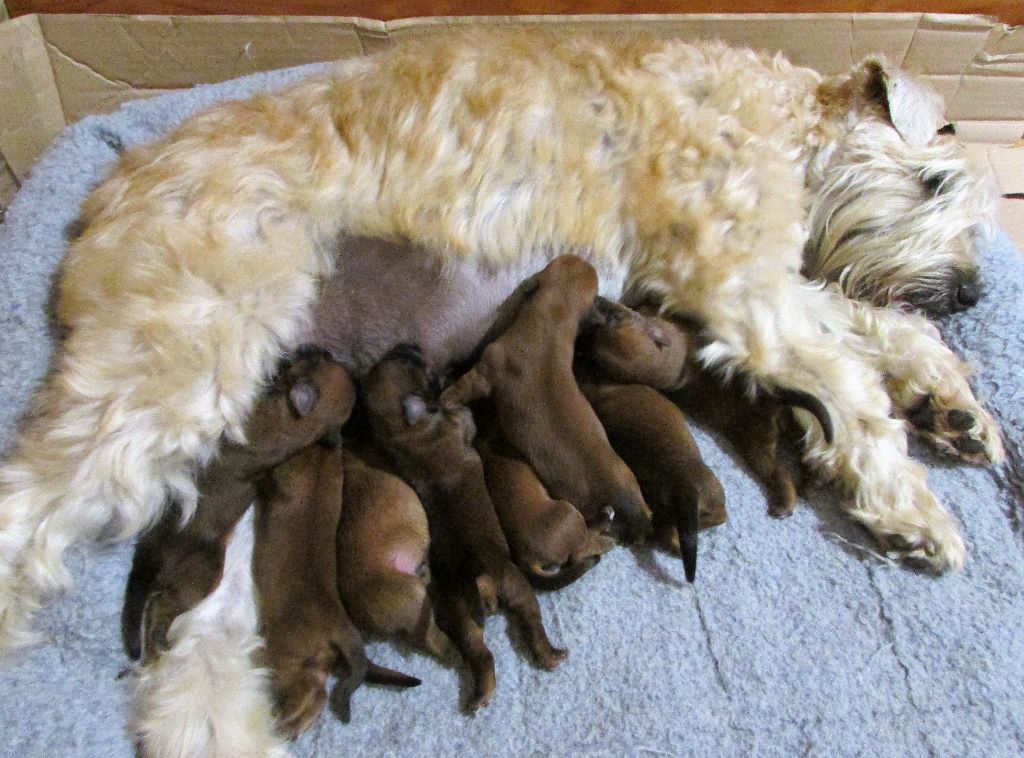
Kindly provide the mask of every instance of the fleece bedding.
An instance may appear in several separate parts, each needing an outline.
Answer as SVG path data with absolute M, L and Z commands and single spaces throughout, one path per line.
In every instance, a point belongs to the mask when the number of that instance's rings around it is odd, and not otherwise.
M 958 353 L 978 367 L 974 383 L 1004 427 L 1010 461 L 1001 468 L 973 468 L 937 456 L 916 443 L 911 452 L 929 466 L 931 486 L 961 521 L 970 552 L 964 572 L 935 579 L 878 556 L 870 536 L 841 515 L 832 491 L 810 491 L 786 521 L 768 518 L 765 495 L 724 443 L 699 428 L 695 430 L 704 457 L 723 481 L 730 517 L 727 524 L 701 535 L 697 583 L 686 585 L 678 559 L 644 549 L 617 548 L 576 585 L 540 598 L 551 637 L 571 654 L 555 673 L 534 668 L 515 629 L 501 615 L 487 622 L 486 639 L 496 658 L 498 689 L 493 705 L 472 718 L 459 711 L 468 688 L 465 674 L 379 640 L 368 645 L 373 659 L 423 678 L 421 688 L 403 692 L 365 686 L 353 698 L 351 723 L 344 726 L 327 713 L 294 746 L 295 755 L 421 756 L 484 755 L 658 756 L 859 755 L 1020 755 L 1024 750 L 1024 550 L 1022 535 L 1024 383 L 1019 366 L 1024 354 L 1024 257 L 999 233 L 982 249 L 987 295 L 972 311 L 945 320 L 942 333 Z M 52 279 L 83 196 L 105 175 L 122 148 L 158 137 L 200 107 L 284 84 L 317 68 L 302 67 L 205 86 L 126 105 L 114 114 L 87 118 L 68 128 L 38 164 L 10 206 L 0 236 L 0 450 L 8 449 L 32 391 L 45 376 L 53 345 L 47 310 Z M 132 756 L 135 748 L 125 729 L 130 688 L 119 674 L 128 665 L 119 640 L 119 610 L 132 547 L 124 544 L 70 555 L 76 588 L 44 613 L 39 622 L 51 641 L 0 669 L 0 755 L 28 758 Z

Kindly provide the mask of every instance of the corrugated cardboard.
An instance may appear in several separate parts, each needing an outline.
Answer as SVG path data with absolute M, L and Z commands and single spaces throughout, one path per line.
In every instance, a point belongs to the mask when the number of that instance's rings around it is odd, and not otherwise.
M 895 14 L 792 14 L 754 15 L 434 17 L 385 22 L 353 18 L 49 15 L 27 16 L 0 23 L 0 208 L 54 136 L 66 125 L 90 113 L 109 112 L 128 100 L 265 70 L 374 52 L 400 39 L 460 32 L 471 26 L 513 25 L 600 35 L 632 31 L 687 38 L 720 38 L 734 44 L 781 52 L 795 62 L 828 73 L 840 72 L 866 55 L 879 53 L 935 86 L 947 100 L 947 115 L 964 139 L 986 145 L 982 150 L 1003 190 L 1024 197 L 1024 149 L 1006 148 L 1024 137 L 1024 28 L 1011 28 L 980 16 L 903 13 Z M 1024 199 L 1010 205 L 1024 215 Z

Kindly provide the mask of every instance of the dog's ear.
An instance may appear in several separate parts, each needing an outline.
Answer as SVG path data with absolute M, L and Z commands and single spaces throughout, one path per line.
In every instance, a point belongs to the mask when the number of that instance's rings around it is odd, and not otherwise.
M 883 59 L 868 58 L 861 65 L 867 75 L 866 85 L 868 97 L 884 107 L 891 124 L 907 143 L 914 146 L 920 146 L 929 143 L 947 122 L 944 116 L 944 102 L 937 93 L 904 72 L 891 66 Z
M 288 393 L 288 397 L 289 403 L 292 409 L 300 418 L 306 416 L 312 409 L 319 398 L 319 389 L 312 383 L 305 380 L 301 380 L 291 386 Z

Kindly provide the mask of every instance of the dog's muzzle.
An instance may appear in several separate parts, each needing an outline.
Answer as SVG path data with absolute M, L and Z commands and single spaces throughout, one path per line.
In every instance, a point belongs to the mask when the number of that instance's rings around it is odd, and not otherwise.
M 963 311 L 975 305 L 982 298 L 983 290 L 981 283 L 976 281 L 961 282 L 957 287 L 954 294 L 952 306 L 954 311 Z

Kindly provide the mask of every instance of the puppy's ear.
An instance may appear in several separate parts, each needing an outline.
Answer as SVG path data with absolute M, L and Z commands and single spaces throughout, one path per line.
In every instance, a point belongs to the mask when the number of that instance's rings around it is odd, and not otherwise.
M 319 390 L 312 382 L 302 380 L 296 383 L 290 387 L 288 394 L 289 405 L 292 409 L 300 418 L 306 416 L 312 409 L 319 398 Z
M 670 344 L 670 339 L 664 328 L 652 321 L 648 320 L 645 324 L 645 330 L 650 338 L 659 350 L 663 349 Z
M 414 426 L 424 419 L 428 412 L 427 406 L 425 400 L 421 397 L 417 395 L 410 395 L 403 398 L 402 403 L 403 412 L 407 425 Z

